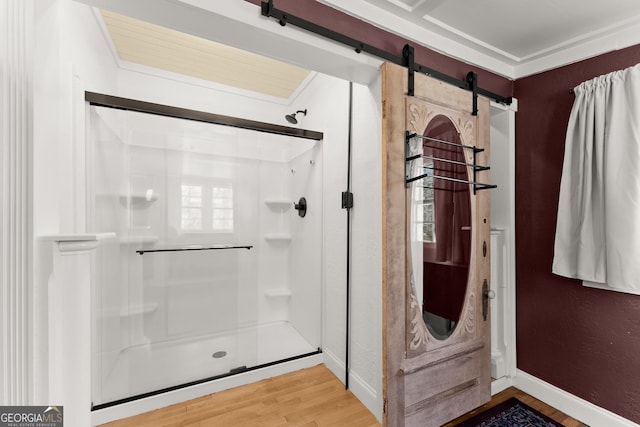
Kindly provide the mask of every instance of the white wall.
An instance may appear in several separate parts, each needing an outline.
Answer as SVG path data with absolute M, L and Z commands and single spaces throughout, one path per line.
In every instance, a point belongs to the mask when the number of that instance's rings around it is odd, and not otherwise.
M 304 196 L 308 207 L 305 216 L 301 218 L 296 210 L 289 211 L 286 218 L 293 239 L 290 244 L 288 263 L 288 284 L 292 292 L 289 317 L 292 325 L 300 333 L 315 347 L 322 347 L 322 302 L 323 276 L 322 253 L 324 197 L 323 184 L 324 164 L 323 151 L 324 141 L 317 141 L 312 149 L 301 154 L 288 163 L 289 167 L 285 172 L 289 199 L 296 202 Z M 301 115 L 299 120 L 303 122 Z
M 355 195 L 351 218 L 351 285 L 350 372 L 349 385 L 354 394 L 380 419 L 382 415 L 382 311 L 381 184 L 382 180 L 380 88 L 377 82 L 370 87 L 354 84 L 353 91 L 352 158 L 352 191 Z M 300 124 L 324 131 L 323 151 L 324 163 L 324 270 L 323 348 L 326 364 L 341 381 L 345 382 L 346 330 L 346 253 L 347 211 L 341 208 L 341 193 L 347 190 L 347 166 L 349 127 L 349 82 L 324 75 L 318 75 L 292 105 L 297 109 L 308 108 L 309 114 Z
M 29 383 L 31 374 L 30 369 L 32 357 L 29 339 L 22 333 L 30 327 L 31 268 L 32 264 L 31 224 L 32 122 L 33 27 L 33 0 L 7 0 L 0 3 L 0 116 L 0 293 L 2 297 L 0 304 L 0 352 L 2 359 L 0 366 L 0 405 L 26 405 L 30 399 Z
M 39 0 L 34 2 L 34 49 L 35 53 L 33 87 L 33 209 L 34 260 L 32 318 L 34 334 L 31 338 L 34 357 L 32 388 L 33 404 L 48 405 L 48 359 L 47 288 L 52 268 L 51 244 L 38 241 L 38 236 L 81 231 L 84 226 L 84 125 L 84 90 L 106 92 L 115 90 L 117 70 L 109 50 L 89 8 L 69 0 Z
M 380 79 L 368 87 L 354 84 L 353 149 L 352 190 L 354 194 L 354 207 L 352 211 L 352 329 L 351 359 L 352 369 L 352 390 L 381 421 L 382 415 L 382 328 L 382 159 L 381 132 L 381 96 Z
M 74 181 L 74 174 L 83 168 L 84 121 L 84 91 L 115 92 L 117 80 L 117 68 L 91 10 L 70 0 L 43 0 L 36 2 L 36 59 L 34 81 L 34 131 L 34 201 L 34 211 L 41 213 L 34 218 L 36 234 L 60 231 L 76 231 L 84 226 L 84 218 L 78 216 L 84 209 L 84 201 L 77 198 L 83 191 L 77 187 L 82 184 Z
M 499 185 L 491 191 L 491 289 L 496 293 L 495 298 L 491 301 L 492 377 L 500 380 L 492 383 L 492 390 L 497 391 L 510 385 L 510 380 L 516 376 L 515 325 L 515 159 L 515 114 L 517 110 L 517 99 L 509 107 L 492 103 L 490 136 L 491 140 L 490 164 L 491 170 L 491 183 Z
M 323 75 L 318 75 L 291 105 L 296 110 L 307 108 L 308 114 L 300 119 L 300 126 L 321 130 L 325 134 L 322 142 L 324 171 L 323 198 L 324 202 L 323 223 L 323 278 L 324 284 L 323 307 L 323 351 L 330 360 L 344 358 L 345 315 L 344 292 L 346 277 L 346 211 L 341 209 L 341 192 L 346 189 L 347 181 L 346 171 L 347 167 L 348 109 L 348 82 Z M 343 380 L 345 370 L 333 369 L 337 376 Z

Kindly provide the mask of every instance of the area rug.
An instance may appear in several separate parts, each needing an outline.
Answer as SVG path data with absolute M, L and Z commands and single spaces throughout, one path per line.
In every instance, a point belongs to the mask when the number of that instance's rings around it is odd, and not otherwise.
M 472 418 L 455 425 L 458 427 L 562 427 L 561 425 L 515 398 L 510 399 L 496 406 L 478 414 Z

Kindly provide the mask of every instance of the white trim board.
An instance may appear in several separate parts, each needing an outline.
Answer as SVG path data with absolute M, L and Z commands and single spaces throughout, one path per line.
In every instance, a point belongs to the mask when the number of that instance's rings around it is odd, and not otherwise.
M 383 411 L 382 404 L 382 400 L 376 393 L 375 389 L 364 381 L 359 375 L 351 370 L 349 374 L 349 389 L 356 397 L 376 418 L 380 423 L 382 420 Z M 329 350 L 323 349 L 324 361 L 326 367 L 344 384 L 345 372 L 345 366 L 343 360 Z
M 505 390 L 513 385 L 513 378 L 505 376 L 501 378 L 492 380 L 491 385 L 491 395 L 493 396 Z
M 553 407 L 574 418 L 592 427 L 640 427 L 640 425 L 635 423 L 609 411 L 571 394 L 523 371 L 517 369 L 517 374 L 513 382 L 513 386 Z

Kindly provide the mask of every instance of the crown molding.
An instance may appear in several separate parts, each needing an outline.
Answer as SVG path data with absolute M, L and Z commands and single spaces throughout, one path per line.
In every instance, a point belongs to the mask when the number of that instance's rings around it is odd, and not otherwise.
M 443 28 L 439 31 L 433 31 L 389 12 L 364 0 L 319 0 L 320 2 L 364 21 L 377 27 L 407 39 L 415 43 L 429 48 L 448 56 L 477 66 L 511 79 L 515 72 L 512 59 L 498 54 L 494 47 L 481 43 L 460 32 L 454 33 Z
M 632 17 L 623 22 L 588 33 L 521 57 L 511 54 L 449 26 L 435 19 L 425 18 L 425 23 L 431 24 L 429 28 L 394 14 L 365 0 L 318 0 L 325 4 L 373 25 L 456 59 L 466 62 L 511 79 L 515 79 L 542 72 L 602 54 L 634 45 L 640 43 L 640 17 Z

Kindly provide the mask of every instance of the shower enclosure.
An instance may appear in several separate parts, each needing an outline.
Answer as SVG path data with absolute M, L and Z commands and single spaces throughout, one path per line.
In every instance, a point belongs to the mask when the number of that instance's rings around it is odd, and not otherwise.
M 101 106 L 91 105 L 88 153 L 88 228 L 117 234 L 102 245 L 98 272 L 92 292 L 93 331 L 92 354 L 92 402 L 97 409 L 321 352 L 322 145 L 319 140 Z M 302 196 L 306 202 L 306 216 L 296 207 Z

